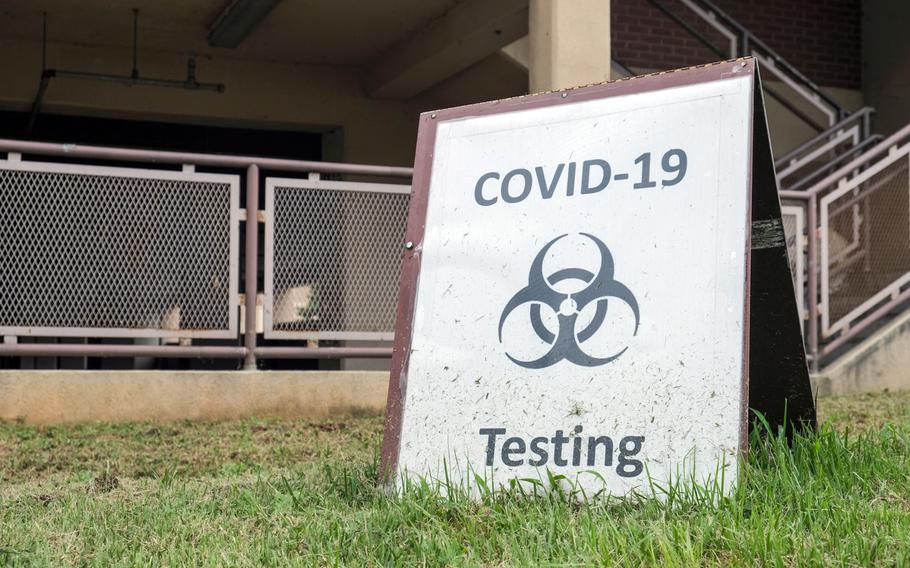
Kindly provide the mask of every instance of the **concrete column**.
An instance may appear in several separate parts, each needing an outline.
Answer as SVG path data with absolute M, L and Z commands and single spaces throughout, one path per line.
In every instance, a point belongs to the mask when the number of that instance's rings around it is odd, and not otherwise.
M 529 71 L 530 93 L 566 88 L 605 81 L 610 78 L 611 61 L 610 48 L 610 0 L 530 0 L 529 14 L 530 62 Z

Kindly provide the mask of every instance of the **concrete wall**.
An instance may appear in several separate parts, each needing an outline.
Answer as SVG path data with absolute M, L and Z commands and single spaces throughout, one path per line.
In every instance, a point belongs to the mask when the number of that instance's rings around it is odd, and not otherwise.
M 910 311 L 905 313 L 852 349 L 850 353 L 840 359 L 832 366 L 813 378 L 813 385 L 819 396 L 851 394 L 889 390 L 910 390 Z
M 102 421 L 108 422 L 236 419 L 250 417 L 273 417 L 319 419 L 340 415 L 361 413 L 376 414 L 384 412 L 389 376 L 387 371 L 297 371 L 293 372 L 191 371 L 8 371 L 0 371 L 0 420 L 44 424 Z M 880 331 L 831 368 L 812 378 L 814 391 L 821 397 L 858 393 L 910 389 L 910 313 Z
M 271 416 L 317 419 L 352 413 L 379 413 L 385 410 L 388 380 L 388 372 L 348 371 L 262 372 L 142 371 L 106 372 L 86 371 L 0 371 L 0 420 L 40 424 L 97 421 L 117 422 L 130 421 L 213 420 Z

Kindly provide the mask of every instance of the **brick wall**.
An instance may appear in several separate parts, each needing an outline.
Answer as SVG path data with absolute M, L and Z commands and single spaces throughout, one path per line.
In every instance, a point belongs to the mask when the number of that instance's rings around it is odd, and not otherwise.
M 762 0 L 750 2 L 739 0 L 715 0 L 716 4 L 811 79 L 821 85 L 859 89 L 861 84 L 861 0 Z M 718 60 L 720 57 L 702 44 L 646 0 L 611 0 L 612 55 L 623 64 L 633 67 L 669 69 Z M 725 38 L 701 20 L 677 0 L 661 0 L 664 4 L 704 34 L 717 46 L 726 50 L 729 44 Z

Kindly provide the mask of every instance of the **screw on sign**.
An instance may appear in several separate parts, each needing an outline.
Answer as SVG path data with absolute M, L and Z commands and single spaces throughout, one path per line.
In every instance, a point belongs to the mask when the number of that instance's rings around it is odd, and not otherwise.
M 558 473 L 588 495 L 642 493 L 681 479 L 731 490 L 737 482 L 737 459 L 746 450 L 751 409 L 761 412 L 772 427 L 814 425 L 814 408 L 784 238 L 780 230 L 780 210 L 756 62 L 746 59 L 583 88 L 438 111 L 421 117 L 406 244 L 421 254 L 405 254 L 381 470 L 391 485 L 413 477 L 469 486 L 479 473 L 496 489 Z
M 533 261 L 528 278 L 528 284 L 509 300 L 500 318 L 498 333 L 501 342 L 503 326 L 507 318 L 515 309 L 524 304 L 530 304 L 532 326 L 538 337 L 553 347 L 545 354 L 534 360 L 524 361 L 507 354 L 510 360 L 522 367 L 533 369 L 548 367 L 563 360 L 586 367 L 603 365 L 616 359 L 626 351 L 627 347 L 615 354 L 607 357 L 596 357 L 585 353 L 580 345 L 592 337 L 603 324 L 606 317 L 610 298 L 615 298 L 624 302 L 632 309 L 635 319 L 635 335 L 639 326 L 639 307 L 634 295 L 625 285 L 615 280 L 613 258 L 607 246 L 593 235 L 581 233 L 595 243 L 600 253 L 601 265 L 596 274 L 582 268 L 564 268 L 546 277 L 543 272 L 544 258 L 554 243 L 567 235 L 562 235 L 553 239 L 542 248 Z M 574 294 L 557 292 L 552 286 L 570 278 L 585 281 L 588 286 Z M 555 334 L 546 327 L 541 317 L 541 304 L 558 314 L 558 330 Z M 592 303 L 596 303 L 596 310 L 590 322 L 581 330 L 576 329 L 580 312 Z

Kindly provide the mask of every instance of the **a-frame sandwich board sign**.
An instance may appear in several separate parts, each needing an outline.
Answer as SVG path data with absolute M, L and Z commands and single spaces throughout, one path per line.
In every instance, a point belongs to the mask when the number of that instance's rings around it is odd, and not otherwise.
M 412 196 L 404 246 L 400 294 L 382 458 L 382 474 L 392 483 L 415 477 L 469 485 L 480 476 L 496 488 L 515 480 L 561 475 L 587 492 L 621 495 L 678 480 L 734 486 L 738 460 L 746 450 L 752 409 L 761 413 L 773 427 L 815 425 L 815 412 L 787 253 L 758 70 L 754 60 L 747 58 L 602 84 L 425 113 L 420 117 Z

